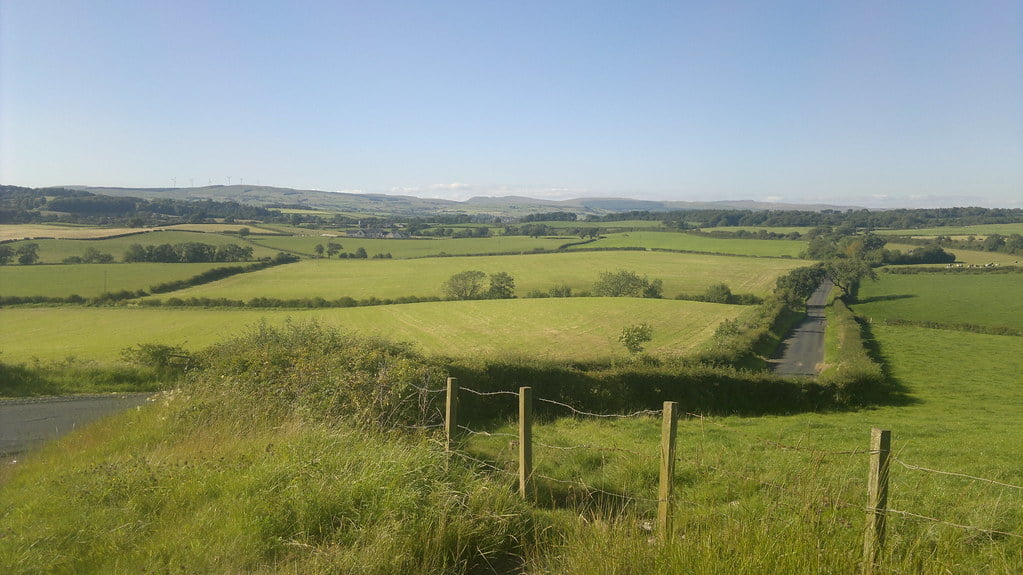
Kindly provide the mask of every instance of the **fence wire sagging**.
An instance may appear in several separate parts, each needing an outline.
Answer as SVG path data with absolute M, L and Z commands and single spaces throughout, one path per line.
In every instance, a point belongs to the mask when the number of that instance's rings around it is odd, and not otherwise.
M 826 464 L 832 465 L 832 458 L 846 458 L 846 463 L 870 470 L 866 505 L 826 490 L 845 492 L 863 480 L 860 475 L 836 485 L 809 488 L 818 499 L 813 505 L 836 510 L 861 510 L 867 518 L 864 534 L 864 573 L 881 562 L 888 516 L 943 525 L 948 527 L 1000 538 L 1023 539 L 1019 530 L 972 525 L 965 521 L 942 519 L 927 513 L 888 508 L 888 485 L 893 463 L 902 471 L 971 482 L 1013 491 L 1023 491 L 1023 486 L 954 471 L 947 471 L 916 465 L 891 455 L 890 444 L 873 443 L 866 449 L 830 450 L 782 442 L 721 423 L 701 414 L 684 413 L 685 423 L 699 425 L 700 435 L 694 437 L 692 425 L 688 427 L 686 448 L 676 454 L 674 448 L 678 404 L 666 401 L 663 409 L 616 414 L 594 413 L 561 401 L 533 396 L 533 389 L 482 391 L 460 386 L 450 377 L 447 389 L 419 390 L 422 395 L 448 392 L 444 423 L 424 425 L 424 429 L 446 428 L 446 448 L 453 457 L 493 473 L 517 479 L 522 497 L 537 499 L 537 481 L 545 484 L 545 496 L 556 500 L 552 494 L 559 491 L 564 502 L 593 499 L 618 502 L 616 508 L 632 507 L 649 510 L 657 506 L 657 531 L 662 538 L 670 535 L 674 505 L 705 508 L 720 514 L 721 504 L 681 497 L 675 493 L 675 464 L 683 465 L 688 476 L 718 480 L 726 478 L 789 498 L 792 503 L 776 497 L 774 505 L 798 512 L 807 506 L 808 474 Z M 533 402 L 563 410 L 568 419 L 547 413 L 559 420 L 620 421 L 630 419 L 662 420 L 661 449 L 646 451 L 630 442 L 629 447 L 592 440 L 579 443 L 561 440 L 561 433 L 550 426 L 540 427 L 540 437 L 534 437 L 532 409 Z M 787 478 L 763 477 L 764 470 L 737 471 L 726 465 L 707 463 L 700 438 L 708 428 L 733 435 L 751 450 L 798 454 L 812 467 Z M 519 403 L 518 433 L 487 431 L 457 422 L 458 396 L 463 392 L 478 398 L 514 397 Z M 650 483 L 607 476 L 608 458 L 628 459 L 629 465 L 658 467 L 660 479 L 656 487 Z M 470 437 L 492 443 L 493 458 L 466 452 L 460 439 Z M 557 474 L 533 469 L 534 448 L 549 462 L 556 461 Z M 578 469 L 571 467 L 573 457 L 583 461 Z M 873 431 L 875 439 L 890 432 Z M 595 482 L 594 474 L 605 474 Z M 541 463 L 542 470 L 552 464 Z

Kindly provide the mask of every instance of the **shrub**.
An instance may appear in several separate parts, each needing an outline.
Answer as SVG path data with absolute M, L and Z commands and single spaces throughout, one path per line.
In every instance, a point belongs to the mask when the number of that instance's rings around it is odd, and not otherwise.
M 346 420 L 383 426 L 420 423 L 427 415 L 420 403 L 422 389 L 440 387 L 444 377 L 443 372 L 414 351 L 409 345 L 359 337 L 313 323 L 287 323 L 279 328 L 260 323 L 242 336 L 211 347 L 198 356 L 203 368 L 198 382 L 209 397 L 231 396 L 231 401 L 212 400 L 226 409 L 228 403 L 255 405 L 271 416 L 298 415 L 316 421 Z

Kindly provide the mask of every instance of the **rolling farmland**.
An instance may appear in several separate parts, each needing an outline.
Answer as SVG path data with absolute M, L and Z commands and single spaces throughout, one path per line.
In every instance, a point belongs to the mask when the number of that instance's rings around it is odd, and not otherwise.
M 122 349 L 140 343 L 156 343 L 196 350 L 242 332 L 263 321 L 279 324 L 288 321 L 315 321 L 389 339 L 414 342 L 426 353 L 456 356 L 483 354 L 535 355 L 560 360 L 606 360 L 625 351 L 616 340 L 621 327 L 644 321 L 654 327 L 655 338 L 650 345 L 651 351 L 671 355 L 693 351 L 709 338 L 720 321 L 741 316 L 748 308 L 706 303 L 627 298 L 544 299 L 443 302 L 320 310 L 230 310 L 123 308 L 28 308 L 0 309 L 0 322 L 6 327 L 0 334 L 0 348 L 6 361 L 23 362 L 31 359 L 58 360 L 70 357 L 108 362 L 117 360 Z
M 624 269 L 664 281 L 664 297 L 673 297 L 680 293 L 699 293 L 715 283 L 727 283 L 734 293 L 766 294 L 774 287 L 775 277 L 787 271 L 807 264 L 804 260 L 755 258 L 634 251 L 538 254 L 519 256 L 489 256 L 403 260 L 307 260 L 176 292 L 176 297 L 205 297 L 249 300 L 258 297 L 292 298 L 299 297 L 318 297 L 333 299 L 344 296 L 360 299 L 372 297 L 393 298 L 408 296 L 440 296 L 442 284 L 452 275 L 467 270 L 479 270 L 487 273 L 506 272 L 514 276 L 517 294 L 524 295 L 534 289 L 547 290 L 557 285 L 567 285 L 577 292 L 590 290 L 600 272 Z

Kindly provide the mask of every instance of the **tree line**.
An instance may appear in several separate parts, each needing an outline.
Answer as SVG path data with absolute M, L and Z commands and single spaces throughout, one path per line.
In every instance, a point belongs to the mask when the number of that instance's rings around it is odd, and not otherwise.
M 131 244 L 122 258 L 125 263 L 153 262 L 158 263 L 193 263 L 216 262 L 237 262 L 248 261 L 252 259 L 253 250 L 252 246 L 241 246 L 233 243 L 217 246 L 196 242 L 188 242 L 179 244 L 167 244 L 151 245 Z

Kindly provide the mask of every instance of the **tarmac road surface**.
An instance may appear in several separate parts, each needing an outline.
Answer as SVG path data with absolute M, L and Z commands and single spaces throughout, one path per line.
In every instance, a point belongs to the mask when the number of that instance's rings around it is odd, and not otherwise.
M 113 394 L 7 399 L 0 399 L 0 458 L 6 459 L 70 432 L 74 429 L 111 414 L 144 404 L 153 393 L 125 393 Z
M 780 348 L 780 357 L 775 362 L 774 371 L 781 375 L 793 375 L 816 376 L 819 372 L 819 365 L 823 362 L 824 352 L 824 338 L 826 326 L 825 311 L 828 295 L 834 285 L 828 280 L 824 280 L 818 288 L 807 300 L 807 316 L 788 338 L 784 340 Z

